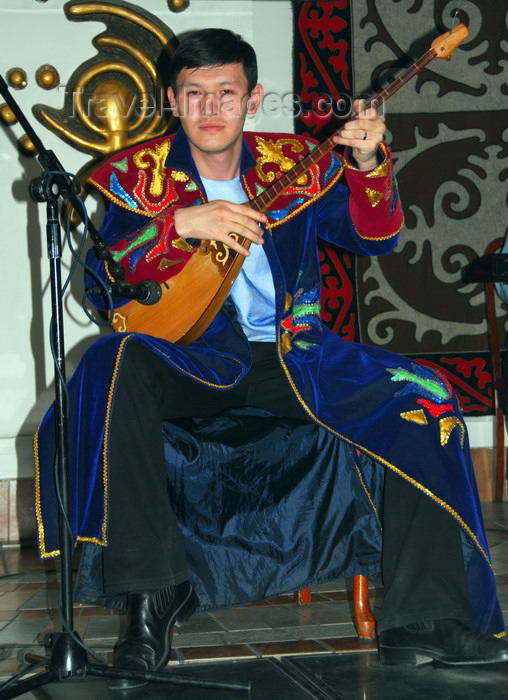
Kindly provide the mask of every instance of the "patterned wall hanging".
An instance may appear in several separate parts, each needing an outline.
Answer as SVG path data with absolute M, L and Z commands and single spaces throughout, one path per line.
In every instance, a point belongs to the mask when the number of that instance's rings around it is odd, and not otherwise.
M 353 258 L 327 246 L 321 250 L 324 276 L 324 318 L 340 335 L 416 358 L 446 375 L 459 395 L 463 411 L 470 416 L 492 413 L 491 371 L 483 284 L 462 282 L 462 273 L 469 262 L 482 255 L 490 242 L 506 233 L 508 149 L 504 140 L 508 87 L 502 68 L 506 56 L 502 41 L 507 29 L 504 3 L 475 0 L 460 3 L 460 9 L 445 0 L 395 0 L 383 3 L 367 0 L 335 2 L 293 2 L 295 38 L 294 61 L 295 91 L 315 110 L 321 92 L 375 95 L 387 82 L 428 49 L 432 40 L 459 22 L 467 24 L 471 36 L 454 53 L 450 61 L 433 61 L 387 108 L 388 133 L 407 222 L 395 253 L 379 258 Z M 332 126 L 333 117 L 320 119 L 304 111 L 296 120 L 296 131 L 319 137 Z M 508 307 L 498 304 L 500 335 L 504 338 Z M 350 74 L 354 64 L 355 86 Z

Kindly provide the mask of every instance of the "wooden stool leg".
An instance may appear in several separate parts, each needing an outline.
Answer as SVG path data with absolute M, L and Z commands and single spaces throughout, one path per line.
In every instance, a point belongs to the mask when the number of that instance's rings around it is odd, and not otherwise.
M 362 575 L 356 575 L 353 579 L 353 584 L 354 606 L 356 626 L 359 638 L 363 640 L 373 640 L 375 636 L 375 619 L 370 606 L 368 590 L 368 578 Z
M 306 605 L 310 604 L 311 600 L 311 588 L 304 588 L 306 589 L 301 589 L 297 591 L 296 597 L 297 601 L 297 604 L 302 605 Z

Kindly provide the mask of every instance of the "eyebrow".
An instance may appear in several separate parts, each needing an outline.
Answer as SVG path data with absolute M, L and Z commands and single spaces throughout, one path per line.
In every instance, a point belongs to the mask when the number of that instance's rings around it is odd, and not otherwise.
M 225 80 L 218 83 L 216 87 L 233 86 L 239 86 L 241 82 L 234 80 Z M 191 82 L 186 82 L 176 86 L 179 88 L 186 87 L 202 87 L 203 85 L 202 83 L 194 81 L 189 81 Z

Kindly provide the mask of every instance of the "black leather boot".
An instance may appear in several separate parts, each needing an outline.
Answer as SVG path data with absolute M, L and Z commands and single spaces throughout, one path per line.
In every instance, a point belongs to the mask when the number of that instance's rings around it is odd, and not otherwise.
M 171 633 L 173 626 L 180 627 L 189 619 L 198 605 L 198 600 L 191 583 L 187 581 L 172 587 L 164 588 L 154 592 L 129 593 L 128 597 L 127 624 L 125 634 L 115 647 L 113 667 L 131 670 L 157 672 L 166 665 L 171 655 Z M 145 682 L 123 679 L 111 679 L 108 684 L 110 688 L 122 690 L 142 685 Z
M 386 630 L 379 634 L 379 655 L 381 663 L 388 665 L 417 665 L 434 661 L 443 665 L 465 665 L 498 663 L 508 661 L 508 644 L 505 640 L 486 634 L 473 631 L 457 620 L 449 619 L 424 622 Z

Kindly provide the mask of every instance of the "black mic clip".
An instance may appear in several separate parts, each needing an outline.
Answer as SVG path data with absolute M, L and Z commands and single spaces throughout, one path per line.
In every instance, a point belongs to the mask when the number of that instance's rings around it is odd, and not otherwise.
M 156 303 L 161 299 L 162 293 L 162 289 L 160 285 L 153 280 L 145 280 L 136 284 L 131 284 L 124 282 L 119 282 L 107 284 L 103 287 L 98 285 L 85 290 L 86 294 L 93 296 L 104 296 L 106 290 L 113 297 L 135 300 L 144 305 L 152 305 Z

